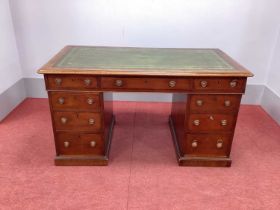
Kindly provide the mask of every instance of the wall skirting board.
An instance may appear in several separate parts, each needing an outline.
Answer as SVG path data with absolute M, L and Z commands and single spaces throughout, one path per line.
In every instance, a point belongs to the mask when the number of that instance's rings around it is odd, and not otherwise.
M 25 88 L 24 79 L 21 79 L 16 82 L 16 83 L 6 90 L 0 94 L 0 121 L 3 119 L 15 108 L 27 97 Z
M 280 124 L 280 96 L 279 96 L 270 89 L 266 87 L 265 86 L 263 95 L 262 97 L 261 104 L 260 104 L 263 108 L 274 120 Z
M 12 110 L 22 101 L 27 97 L 36 98 L 46 98 L 47 94 L 45 90 L 45 86 L 43 78 L 23 78 L 16 83 L 2 94 L 0 94 L 0 121 Z M 246 89 L 246 93 L 242 98 L 242 104 L 246 104 L 261 105 L 280 125 L 280 97 L 268 88 L 263 85 L 253 85 L 249 84 Z M 172 98 L 172 94 L 164 93 L 156 94 L 158 93 L 114 93 L 113 99 L 116 101 L 133 101 L 166 102 L 171 102 Z

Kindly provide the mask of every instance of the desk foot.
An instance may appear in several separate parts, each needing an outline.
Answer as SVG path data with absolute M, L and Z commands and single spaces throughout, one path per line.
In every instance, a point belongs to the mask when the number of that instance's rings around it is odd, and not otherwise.
M 189 156 L 186 154 L 182 154 L 177 137 L 175 129 L 174 123 L 171 116 L 169 116 L 169 124 L 175 149 L 177 161 L 178 161 L 179 166 L 199 166 L 218 167 L 230 167 L 231 165 L 231 159 L 227 157 L 205 157 Z
M 115 122 L 115 117 L 113 114 L 109 129 L 106 139 L 105 154 L 104 156 L 94 155 L 60 155 L 55 157 L 55 165 L 58 166 L 104 166 L 108 165 L 110 148 L 112 139 L 113 129 Z

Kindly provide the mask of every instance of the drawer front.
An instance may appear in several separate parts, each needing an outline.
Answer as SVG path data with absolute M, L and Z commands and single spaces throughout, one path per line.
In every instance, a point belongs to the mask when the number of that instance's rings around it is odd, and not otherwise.
M 227 94 L 227 95 L 223 94 L 219 95 L 215 94 L 216 95 L 208 94 L 201 94 L 199 95 L 190 95 L 190 109 L 191 113 L 234 113 L 238 112 L 239 107 L 241 98 L 242 95 L 231 95 Z
M 83 146 L 82 151 L 83 149 L 83 154 L 88 155 L 104 155 L 104 144 L 103 137 L 99 134 L 81 134 L 80 137 Z
M 96 111 L 100 111 L 100 97 L 98 93 L 94 94 L 95 93 L 78 93 L 58 92 L 50 92 L 49 95 L 53 109 L 56 110 L 63 110 L 67 109 L 72 110 L 83 110 Z
M 81 155 L 82 153 L 82 143 L 79 138 L 79 136 L 78 134 L 68 133 L 57 133 L 56 135 L 57 147 L 58 155 Z
M 194 91 L 205 92 L 211 91 L 220 92 L 227 92 L 238 93 L 242 93 L 245 91 L 246 79 L 247 78 L 198 78 L 194 79 Z
M 58 90 L 63 89 L 67 90 L 68 89 L 74 89 L 85 90 L 96 89 L 97 87 L 97 81 L 96 77 L 89 76 L 75 75 L 46 75 L 46 82 L 47 80 L 46 86 L 47 84 L 47 89 L 54 90 Z
M 232 135 L 230 134 L 186 134 L 186 137 L 184 145 L 184 153 L 188 155 L 199 156 L 229 156 Z
M 59 133 L 61 132 L 57 133 L 57 148 L 59 155 L 103 155 L 104 153 L 104 142 L 101 134 L 89 134 L 67 133 Z
M 104 89 L 121 89 L 142 90 L 190 90 L 191 88 L 191 82 L 189 79 L 167 78 L 126 78 L 128 77 L 123 78 L 113 77 L 102 77 L 101 80 L 101 87 Z
M 188 125 L 188 129 L 189 131 L 200 132 L 222 131 L 229 131 L 233 130 L 235 123 L 235 117 L 234 115 L 214 114 L 191 114 L 189 118 Z
M 100 131 L 102 127 L 101 119 L 101 115 L 99 113 L 85 112 L 78 112 L 80 113 L 72 112 L 53 112 L 55 127 L 56 130 L 67 130 L 88 131 Z

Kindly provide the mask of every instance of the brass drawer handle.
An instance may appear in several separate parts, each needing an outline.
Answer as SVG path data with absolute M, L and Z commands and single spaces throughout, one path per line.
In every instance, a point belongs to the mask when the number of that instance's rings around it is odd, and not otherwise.
M 223 141 L 224 140 L 221 139 L 217 140 L 217 142 L 216 146 L 219 150 L 220 149 L 223 147 Z
M 207 81 L 201 81 L 200 84 L 202 88 L 203 88 L 207 87 L 208 83 Z
M 231 101 L 229 100 L 225 100 L 224 103 L 225 106 L 228 107 L 231 105 Z
M 63 97 L 59 97 L 61 98 L 58 98 L 58 103 L 62 105 L 62 103 L 63 105 L 65 101 Z
M 70 143 L 67 141 L 64 142 L 64 147 L 67 148 L 69 147 Z
M 169 81 L 169 87 L 173 88 L 174 87 L 176 86 L 176 81 Z
M 55 78 L 55 84 L 58 86 L 60 86 L 62 82 L 62 79 L 60 78 Z
M 200 120 L 194 120 L 193 123 L 195 126 L 199 126 L 200 124 Z
M 118 80 L 115 81 L 115 85 L 118 87 L 124 86 L 123 85 L 123 81 L 118 79 Z
M 95 120 L 92 118 L 91 117 L 88 121 L 89 125 L 91 125 L 95 124 Z
M 92 98 L 88 98 L 87 101 L 88 104 L 91 105 L 95 102 L 94 101 Z
M 194 148 L 197 148 L 198 146 L 198 141 L 197 140 L 193 140 L 191 145 L 193 149 Z
M 96 145 L 96 142 L 95 141 L 91 141 L 90 144 L 90 145 L 93 149 Z
M 221 120 L 221 124 L 222 126 L 226 126 L 227 124 L 227 120 Z
M 61 117 L 61 122 L 62 124 L 66 124 L 67 122 L 67 118 L 65 117 Z
M 236 80 L 232 80 L 230 83 L 230 87 L 234 88 L 235 87 L 237 86 L 237 81 Z
M 196 102 L 197 106 L 202 106 L 203 105 L 203 101 L 201 100 L 197 100 Z
M 91 83 L 91 79 L 88 79 L 88 78 L 84 80 L 84 84 L 87 86 L 89 86 Z

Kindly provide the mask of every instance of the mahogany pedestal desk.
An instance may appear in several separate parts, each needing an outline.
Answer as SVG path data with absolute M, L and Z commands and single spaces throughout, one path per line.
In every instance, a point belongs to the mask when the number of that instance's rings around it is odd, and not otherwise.
M 67 46 L 37 72 L 44 74 L 45 82 L 48 93 L 56 150 L 55 165 L 107 165 L 109 160 L 109 154 L 112 135 L 115 120 L 112 110 L 112 92 L 118 91 L 129 92 L 162 92 L 173 93 L 172 110 L 170 115 L 169 122 L 178 162 L 182 166 L 231 166 L 230 152 L 241 98 L 245 90 L 247 77 L 254 76 L 250 72 L 233 60 L 219 49 L 194 49 L 150 48 L 95 47 L 77 46 Z

